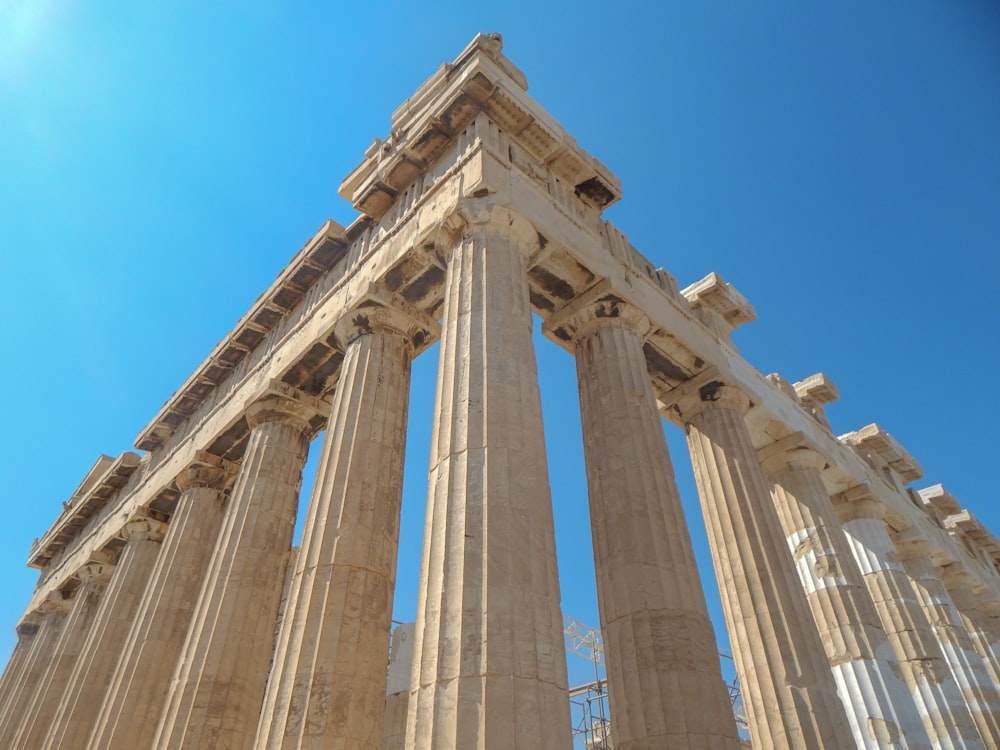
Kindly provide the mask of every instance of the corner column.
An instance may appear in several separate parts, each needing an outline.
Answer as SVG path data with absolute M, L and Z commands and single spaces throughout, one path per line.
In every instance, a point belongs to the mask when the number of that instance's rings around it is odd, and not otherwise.
M 222 747 L 232 750 L 252 748 L 273 649 L 276 620 L 285 580 L 303 468 L 312 431 L 311 420 L 323 410 L 321 401 L 277 382 L 276 392 L 249 406 L 246 417 L 251 429 L 242 464 L 181 654 L 171 682 L 169 697 L 152 747 L 162 750 L 209 750 Z
M 951 749 L 985 748 L 928 621 L 915 597 L 912 585 L 902 565 L 883 521 L 884 508 L 865 487 L 858 487 L 833 497 L 843 529 L 908 685 L 934 748 Z
M 61 698 L 93 625 L 104 590 L 114 570 L 114 565 L 103 562 L 91 562 L 81 567 L 77 574 L 80 584 L 58 640 L 55 645 L 50 661 L 19 721 L 19 729 L 7 747 L 36 748 L 40 746 L 49 728 Z
M 1000 750 L 1000 686 L 995 685 L 981 657 L 976 653 L 971 639 L 943 582 L 937 572 L 936 566 L 919 545 L 901 545 L 904 566 L 912 581 L 914 590 L 942 650 L 945 660 L 959 688 L 984 743 L 989 750 Z
M 467 225 L 452 250 L 447 270 L 426 525 L 417 617 L 413 679 L 406 742 L 407 750 L 538 750 L 570 750 L 571 739 L 565 656 L 551 504 L 546 461 L 525 256 L 537 247 L 537 231 L 524 219 L 484 200 L 466 204 Z
M 40 627 L 40 616 L 25 616 L 16 628 L 17 640 L 12 654 L 4 670 L 3 676 L 0 680 L 0 712 L 4 712 L 9 702 L 15 694 L 23 677 L 25 667 L 32 649 L 32 645 Z
M 121 533 L 126 543 L 103 596 L 93 625 L 70 677 L 58 709 L 44 736 L 43 750 L 67 750 L 88 748 L 87 740 L 108 688 L 109 682 L 117 664 L 156 559 L 166 527 L 158 521 L 150 519 L 137 519 L 126 524 Z
M 599 605 L 608 674 L 608 686 L 615 747 L 619 750 L 644 750 L 671 746 L 708 749 L 739 748 L 738 736 L 728 692 L 722 677 L 713 627 L 710 620 L 660 418 L 641 343 L 650 323 L 641 312 L 609 293 L 576 305 L 546 322 L 574 336 Z
M 25 615 L 17 627 L 18 640 L 13 657 L 5 671 L 3 681 L 3 691 L 0 695 L 0 746 L 8 746 L 12 733 L 18 729 L 16 723 L 23 713 L 25 705 L 34 686 L 44 672 L 70 602 L 50 599 L 43 604 L 44 608 Z
M 786 543 L 764 472 L 760 466 L 743 415 L 749 407 L 749 398 L 737 389 L 707 375 L 688 386 L 673 407 L 685 427 L 732 647 L 748 716 L 753 746 L 821 750 L 844 747 L 843 727 L 849 724 Z
M 824 457 L 801 444 L 796 434 L 759 452 L 762 464 L 773 484 L 773 496 L 779 518 L 822 643 L 858 748 L 930 748 L 930 741 L 906 683 L 902 680 L 900 668 L 841 527 L 820 473 L 825 463 Z
M 291 750 L 380 750 L 400 519 L 411 359 L 417 344 L 428 342 L 437 324 L 421 315 L 373 303 L 351 310 L 335 327 L 337 338 L 345 350 L 292 581 L 259 726 L 256 747 Z

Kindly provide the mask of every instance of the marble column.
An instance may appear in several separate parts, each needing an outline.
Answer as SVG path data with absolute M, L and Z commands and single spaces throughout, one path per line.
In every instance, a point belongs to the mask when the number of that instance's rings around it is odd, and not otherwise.
M 945 573 L 944 580 L 961 621 L 970 637 L 974 648 L 982 660 L 994 685 L 1000 686 L 1000 633 L 997 633 L 984 609 L 979 597 L 961 575 Z
M 986 747 L 990 750 L 1000 750 L 1000 687 L 994 685 L 985 663 L 977 653 L 935 565 L 920 544 L 914 547 L 900 546 L 904 559 L 904 566 L 911 579 L 917 600 L 922 607 L 941 648 L 945 661 L 957 683 L 974 722 Z
M 3 712 L 14 694 L 23 677 L 25 667 L 29 657 L 34 639 L 40 629 L 41 617 L 37 614 L 24 617 L 16 629 L 17 641 L 10 658 L 4 670 L 3 676 L 0 680 L 0 712 Z
M 291 584 L 257 736 L 256 747 L 277 750 L 380 750 L 400 519 L 411 357 L 414 353 L 414 340 L 423 341 L 437 324 L 430 320 L 421 323 L 398 309 L 372 304 L 349 311 L 336 327 L 336 337 L 345 350 Z
M 100 602 L 94 621 L 69 680 L 42 746 L 44 750 L 86 750 L 90 747 L 87 741 L 135 617 L 136 611 L 154 565 L 166 527 L 155 519 L 137 519 L 126 524 L 121 533 L 126 543 Z
M 844 747 L 844 729 L 848 722 L 780 524 L 767 480 L 758 461 L 743 415 L 750 405 L 747 397 L 736 388 L 705 376 L 687 388 L 672 408 L 686 428 L 687 437 L 729 634 L 749 721 L 752 744 L 756 748 L 794 748 L 800 750 L 821 750 Z
M 252 749 L 273 650 L 276 619 L 284 585 L 302 475 L 312 429 L 309 422 L 321 408 L 317 400 L 285 386 L 283 394 L 271 395 L 249 406 L 246 415 L 251 431 L 234 489 L 171 684 L 166 706 L 152 746 L 160 750 Z
M 929 739 L 897 661 L 843 532 L 820 473 L 826 458 L 801 444 L 796 435 L 790 440 L 779 441 L 758 453 L 766 472 L 773 485 L 773 496 L 778 516 L 802 584 L 841 699 L 845 707 L 852 735 L 858 748 L 930 748 Z
M 226 498 L 224 491 L 231 482 L 235 467 L 219 458 L 203 454 L 198 463 L 181 472 L 175 482 L 181 493 L 133 623 L 121 645 L 122 654 L 101 707 L 96 713 L 93 730 L 87 745 L 88 750 L 112 750 L 125 747 L 148 748 L 152 742 L 170 682 L 221 525 Z
M 62 696 L 95 620 L 104 590 L 114 570 L 114 565 L 102 562 L 93 562 L 83 565 L 77 573 L 80 583 L 69 612 L 44 674 L 38 682 L 19 722 L 19 729 L 7 747 L 28 748 L 39 748 L 50 727 Z
M 70 604 L 57 595 L 44 602 L 42 608 L 26 615 L 18 627 L 18 642 L 14 656 L 4 675 L 4 691 L 0 705 L 0 747 L 8 747 L 13 734 L 18 728 L 18 722 L 23 714 L 25 705 L 47 666 Z
M 642 338 L 650 323 L 640 311 L 610 294 L 598 294 L 596 300 L 575 304 L 546 323 L 573 335 L 577 368 L 599 607 L 608 676 L 608 689 L 616 750 L 647 750 L 674 746 L 695 749 L 736 748 L 740 745 L 728 692 L 722 677 L 714 633 L 700 581 L 656 401 L 646 367 Z
M 883 521 L 884 507 L 862 486 L 833 497 L 843 529 L 890 642 L 934 748 L 944 750 L 984 747 L 957 685 L 949 670 L 940 646 L 915 596 L 911 582 L 902 565 Z
M 452 249 L 447 269 L 423 559 L 417 613 L 413 681 L 406 741 L 408 750 L 538 750 L 569 750 L 571 742 L 565 654 L 551 506 L 525 258 L 537 245 L 537 233 L 527 220 L 484 202 L 467 206 L 464 234 Z

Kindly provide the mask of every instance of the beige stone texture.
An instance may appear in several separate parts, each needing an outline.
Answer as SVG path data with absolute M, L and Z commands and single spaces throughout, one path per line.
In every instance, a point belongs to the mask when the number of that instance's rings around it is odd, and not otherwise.
M 965 576 L 954 577 L 945 575 L 944 580 L 961 621 L 969 635 L 975 649 L 982 660 L 994 685 L 1000 686 L 1000 638 L 984 609 L 980 599 L 965 582 Z
M 414 674 L 405 747 L 414 750 L 477 748 L 481 750 L 568 750 L 571 744 L 566 669 L 552 515 L 535 359 L 525 256 L 537 248 L 537 232 L 529 224 L 486 200 L 469 203 L 466 215 L 468 222 L 448 261 L 430 473 L 427 518 L 417 616 Z
M 40 747 L 51 725 L 64 691 L 69 682 L 95 620 L 105 588 L 114 570 L 114 566 L 104 562 L 95 562 L 84 566 L 78 573 L 80 584 L 58 639 L 54 645 L 50 659 L 24 708 L 24 713 L 16 720 L 19 726 L 7 747 L 29 750 Z
M 975 649 L 971 638 L 933 562 L 923 553 L 922 544 L 910 549 L 903 545 L 904 566 L 912 581 L 917 600 L 924 609 L 925 614 L 941 647 L 946 662 L 961 691 L 964 702 L 968 708 L 985 745 L 990 750 L 1000 750 L 1000 686 L 995 685 L 984 661 Z
M 26 616 L 22 622 L 18 648 L 22 652 L 20 666 L 14 671 L 9 666 L 4 679 L 10 674 L 10 686 L 5 688 L 4 700 L 0 707 L 0 747 L 10 747 L 14 735 L 19 728 L 19 723 L 35 688 L 44 677 L 66 618 L 69 603 L 62 600 L 60 594 L 48 601 L 45 607 Z
M 425 342 L 437 324 L 429 320 L 421 324 L 401 311 L 375 304 L 348 311 L 336 329 L 346 353 L 336 388 L 279 637 L 256 742 L 258 748 L 280 749 L 379 750 L 382 742 L 382 714 L 385 706 L 386 674 L 399 532 L 411 358 L 414 353 L 414 337 Z
M 275 623 L 282 593 L 297 507 L 298 495 L 311 432 L 310 420 L 321 405 L 302 394 L 288 390 L 255 403 L 246 415 L 252 427 L 242 464 L 182 651 L 173 676 L 166 705 L 152 746 L 161 750 L 252 749 L 266 678 L 272 655 Z
M 88 739 L 112 677 L 158 554 L 165 529 L 164 523 L 149 519 L 137 519 L 126 524 L 122 533 L 126 543 L 101 600 L 91 628 L 67 684 L 42 746 L 43 750 L 88 750 Z
M 883 520 L 885 508 L 873 499 L 866 487 L 834 496 L 835 505 L 845 533 L 882 623 L 915 701 L 934 748 L 985 748 L 956 682 L 949 669 L 940 645 L 915 594 L 912 582 L 903 567 Z
M 775 443 L 759 456 L 769 478 L 774 484 L 772 492 L 779 518 L 813 616 L 858 748 L 930 748 L 930 742 L 906 682 L 902 680 L 900 668 L 839 522 L 820 473 L 826 459 L 802 445 L 797 435 L 788 440 Z
M 738 737 L 728 694 L 722 678 L 713 629 L 695 563 L 694 554 L 642 348 L 642 337 L 650 325 L 646 317 L 614 296 L 597 293 L 596 298 L 566 309 L 571 314 L 549 320 L 574 334 L 599 605 L 616 750 L 644 750 L 669 746 L 689 748 L 738 748 Z
M 381 750 L 405 750 L 407 718 L 410 694 L 408 690 L 401 692 L 389 694 L 385 698 L 381 744 Z
M 218 534 L 225 505 L 223 489 L 230 480 L 234 467 L 208 456 L 203 456 L 203 461 L 183 472 L 176 481 L 181 493 L 131 628 L 121 645 L 122 653 L 102 704 L 95 717 L 93 731 L 86 746 L 91 750 L 127 747 L 146 748 L 151 744 L 166 698 L 169 685 Z
M 687 436 L 734 657 L 754 748 L 797 748 L 803 750 L 842 748 L 848 720 L 840 700 L 771 496 L 770 486 L 757 459 L 744 416 L 749 401 L 742 392 L 706 374 L 686 387 L 674 405 L 687 430 Z
M 36 616 L 24 619 L 17 629 L 18 639 L 10 658 L 4 670 L 3 676 L 0 680 L 0 713 L 11 702 L 24 676 L 24 671 L 30 656 L 32 645 L 40 627 L 41 618 Z

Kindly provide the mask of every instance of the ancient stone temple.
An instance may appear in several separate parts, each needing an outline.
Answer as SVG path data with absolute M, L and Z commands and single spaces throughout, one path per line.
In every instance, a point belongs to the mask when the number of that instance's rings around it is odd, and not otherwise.
M 17 628 L 19 641 L 0 683 L 0 748 L 119 749 L 569 750 L 572 744 L 558 574 L 531 318 L 576 360 L 613 743 L 615 750 L 733 749 L 740 745 L 663 431 L 664 418 L 686 432 L 754 748 L 1000 749 L 1000 543 L 941 486 L 910 490 L 922 471 L 897 441 L 875 423 L 835 437 L 822 411 L 838 392 L 822 373 L 794 383 L 755 371 L 730 343 L 730 331 L 756 317 L 750 303 L 716 273 L 680 290 L 670 273 L 651 264 L 601 212 L 620 197 L 620 182 L 527 95 L 526 77 L 502 53 L 498 35 L 482 35 L 440 69 L 393 113 L 387 139 L 375 140 L 339 189 L 361 214 L 347 229 L 328 221 L 134 440 L 138 452 L 99 460 L 29 556 L 41 579 Z M 407 632 L 410 668 L 387 683 L 411 361 L 438 341 L 439 360 L 417 623 Z M 310 440 L 326 431 L 299 548 L 291 548 L 302 473 Z

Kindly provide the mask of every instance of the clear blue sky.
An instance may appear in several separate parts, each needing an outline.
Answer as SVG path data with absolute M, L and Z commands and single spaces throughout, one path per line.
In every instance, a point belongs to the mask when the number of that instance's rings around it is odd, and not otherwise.
M 451 60 L 478 31 L 501 31 L 508 56 L 527 73 L 531 94 L 623 182 L 624 200 L 607 212 L 642 252 L 687 285 L 714 269 L 754 303 L 760 319 L 736 333 L 735 342 L 754 366 L 796 380 L 822 369 L 838 384 L 843 400 L 827 410 L 838 434 L 878 420 L 925 466 L 923 485 L 941 482 L 996 531 L 1000 522 L 993 472 L 996 462 L 1000 220 L 1000 6 L 990 0 L 849 2 L 533 3 L 284 3 L 274 2 L 74 3 L 67 0 L 11 0 L 0 8 L 0 290 L 4 304 L 0 470 L 4 497 L 0 570 L 0 653 L 6 654 L 37 575 L 23 566 L 31 540 L 44 532 L 99 453 L 119 454 L 327 216 L 347 225 L 355 213 L 335 192 L 373 138 L 387 136 L 390 112 L 444 61 Z M 573 362 L 545 340 L 538 344 L 566 611 L 597 624 Z M 397 616 L 414 617 L 436 355 L 435 349 L 415 363 Z M 704 575 L 712 576 L 682 435 L 667 429 Z

